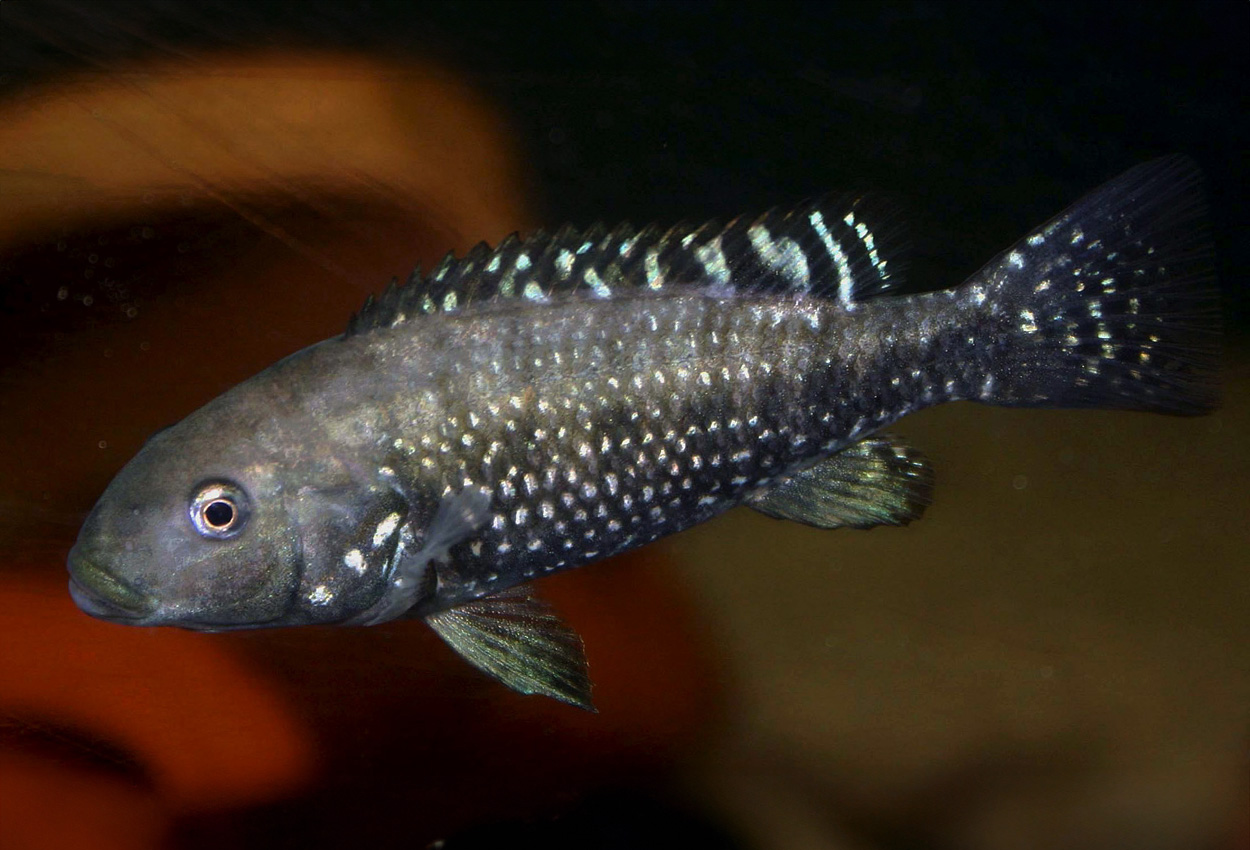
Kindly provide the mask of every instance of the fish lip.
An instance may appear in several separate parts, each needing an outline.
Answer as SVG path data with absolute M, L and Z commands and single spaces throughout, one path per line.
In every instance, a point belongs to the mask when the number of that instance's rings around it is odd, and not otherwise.
M 81 611 L 99 619 L 115 622 L 130 622 L 137 623 L 142 620 L 142 615 L 134 614 L 116 606 L 97 596 L 78 583 L 76 579 L 72 578 L 69 581 L 69 593 L 74 603 Z
M 69 591 L 72 599 L 81 610 L 97 618 L 114 621 L 140 622 L 153 612 L 155 605 L 151 597 L 129 585 L 85 557 L 76 548 L 70 552 L 69 565 L 70 572 Z

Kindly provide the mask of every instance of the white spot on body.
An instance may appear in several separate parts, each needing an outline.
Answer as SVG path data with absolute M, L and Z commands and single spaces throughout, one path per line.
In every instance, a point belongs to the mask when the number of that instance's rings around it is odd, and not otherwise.
M 395 530 L 401 519 L 400 513 L 391 513 L 384 519 L 379 524 L 376 528 L 372 540 L 372 548 L 376 549 L 383 545 L 390 536 Z
M 343 558 L 344 564 L 358 574 L 363 574 L 367 568 L 367 563 L 362 552 L 358 549 L 353 548 L 347 551 Z

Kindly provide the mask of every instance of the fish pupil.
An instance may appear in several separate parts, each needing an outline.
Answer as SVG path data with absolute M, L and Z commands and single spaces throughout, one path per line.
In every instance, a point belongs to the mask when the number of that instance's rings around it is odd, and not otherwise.
M 234 521 L 235 513 L 233 505 L 224 500 L 217 500 L 208 504 L 203 510 L 203 516 L 208 525 L 216 529 L 222 529 L 227 527 Z

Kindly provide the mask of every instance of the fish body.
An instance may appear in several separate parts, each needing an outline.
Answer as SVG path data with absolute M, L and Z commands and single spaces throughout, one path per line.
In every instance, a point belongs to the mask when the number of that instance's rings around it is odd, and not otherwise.
M 343 335 L 291 355 L 153 438 L 110 485 L 86 522 L 70 557 L 71 593 L 87 612 L 124 623 L 216 629 L 334 623 L 367 625 L 403 617 L 421 617 L 470 662 L 515 688 L 590 707 L 589 683 L 578 637 L 524 588 L 530 580 L 640 546 L 744 503 L 774 516 L 828 528 L 904 523 L 919 516 L 929 498 L 933 475 L 922 455 L 881 430 L 912 411 L 957 399 L 1016 406 L 1105 407 L 1193 414 L 1214 406 L 1215 299 L 1197 172 L 1186 159 L 1171 158 L 1139 166 L 1076 204 L 951 290 L 901 295 L 896 232 L 889 210 L 869 198 L 834 197 L 720 227 L 564 230 L 477 249 L 368 302 Z

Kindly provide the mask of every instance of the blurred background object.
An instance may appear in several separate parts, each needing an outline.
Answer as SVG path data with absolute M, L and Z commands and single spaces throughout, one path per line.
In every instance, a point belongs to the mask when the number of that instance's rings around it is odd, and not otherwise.
M 408 846 L 855 848 L 1242 848 L 1250 845 L 1250 496 L 1247 256 L 1245 5 L 1082 7 L 1024 4 L 989 15 L 981 4 L 594 4 L 29 2 L 0 4 L 0 538 L 0 846 L 9 847 Z M 953 285 L 1026 230 L 1123 168 L 1170 151 L 1191 154 L 1208 174 L 1229 331 L 1226 407 L 1204 420 L 951 406 L 910 418 L 899 428 L 936 463 L 936 505 L 911 528 L 824 534 L 740 511 L 637 555 L 543 581 L 541 589 L 586 638 L 599 716 L 511 693 L 474 673 L 419 624 L 208 635 L 122 629 L 80 615 L 65 594 L 64 558 L 84 511 L 147 435 L 294 349 L 339 332 L 368 293 L 447 252 L 543 225 L 722 217 L 844 187 L 892 191 L 912 209 L 913 275 L 920 288 Z

